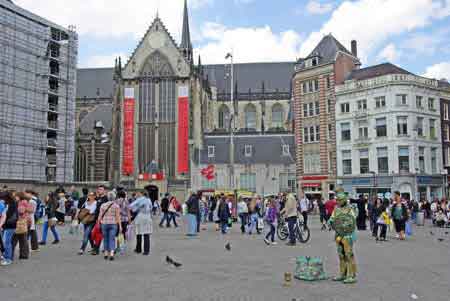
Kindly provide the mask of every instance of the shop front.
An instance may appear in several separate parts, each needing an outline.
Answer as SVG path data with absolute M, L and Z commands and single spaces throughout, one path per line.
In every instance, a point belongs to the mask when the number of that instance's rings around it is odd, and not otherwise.
M 443 176 L 417 176 L 417 195 L 419 198 L 419 200 L 425 199 L 431 201 L 436 198 L 441 199 L 444 194 L 445 188 L 443 184 Z
M 392 191 L 393 177 L 389 176 L 378 176 L 374 176 L 366 177 L 361 177 L 345 178 L 340 180 L 344 189 L 349 195 L 352 198 L 358 198 L 361 194 L 368 198 L 375 195 L 381 198 L 388 197 Z
M 334 192 L 335 186 L 335 181 L 327 176 L 304 176 L 300 178 L 300 183 L 299 187 L 301 188 L 301 192 L 303 192 L 307 198 L 311 200 L 323 198 L 326 200 L 330 198 L 330 193 Z

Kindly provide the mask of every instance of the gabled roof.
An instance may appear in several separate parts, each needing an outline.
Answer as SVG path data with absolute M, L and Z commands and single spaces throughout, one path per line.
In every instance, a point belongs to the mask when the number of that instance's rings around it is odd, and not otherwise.
M 151 24 L 148 28 L 146 32 L 141 39 L 133 51 L 123 69 L 127 69 L 126 68 L 131 61 L 132 59 L 135 55 L 137 51 L 141 46 L 152 28 L 157 23 L 159 23 L 164 31 L 170 38 L 171 41 L 175 47 L 179 50 L 178 46 L 174 39 L 170 33 L 167 29 L 162 21 L 157 15 Z
M 278 89 L 279 92 L 289 92 L 295 64 L 294 62 L 280 62 L 276 63 L 250 63 L 234 64 L 234 81 L 237 82 L 237 92 L 242 93 L 248 93 L 250 88 L 252 92 L 260 92 L 262 88 L 262 84 L 264 81 L 265 91 L 268 92 L 273 92 Z M 219 92 L 230 93 L 230 78 L 226 75 L 230 73 L 230 65 L 222 64 L 218 64 L 216 65 L 204 65 L 204 77 L 208 76 L 212 86 L 216 86 Z
M 112 122 L 112 114 L 113 104 L 103 104 L 97 106 L 94 110 L 86 115 L 81 121 L 79 127 L 82 134 L 88 134 L 94 132 L 94 126 L 96 121 L 102 121 L 104 128 L 106 132 L 111 132 Z
M 389 63 L 385 63 L 376 65 L 360 69 L 354 70 L 347 76 L 346 80 L 363 80 L 380 76 L 391 74 L 400 74 L 413 75 L 412 73 L 393 64 Z
M 268 163 L 273 164 L 295 164 L 295 147 L 294 136 L 293 134 L 283 135 L 264 135 L 254 134 L 256 135 L 234 136 L 235 152 L 235 164 L 264 164 Z M 204 139 L 204 147 L 200 152 L 200 158 L 201 164 L 224 164 L 229 163 L 230 158 L 229 155 L 230 136 L 206 136 Z M 245 156 L 245 145 L 252 145 L 252 155 L 249 157 Z M 208 157 L 208 146 L 215 146 L 215 157 Z M 290 155 L 283 155 L 283 151 L 282 146 L 285 144 L 289 146 Z M 196 150 L 196 155 L 193 157 L 195 162 L 198 162 L 198 150 Z
M 77 69 L 77 81 L 76 98 L 81 99 L 85 97 L 89 99 L 90 98 L 112 98 L 114 82 L 113 79 L 114 68 L 90 68 L 88 69 Z
M 317 56 L 319 57 L 319 65 L 331 63 L 335 61 L 336 55 L 339 51 L 347 54 L 353 57 L 353 54 L 345 47 L 330 33 L 322 38 L 322 39 L 313 50 L 306 58 L 299 60 L 298 64 L 298 68 L 302 69 L 305 66 L 304 63 L 305 60 L 312 57 Z

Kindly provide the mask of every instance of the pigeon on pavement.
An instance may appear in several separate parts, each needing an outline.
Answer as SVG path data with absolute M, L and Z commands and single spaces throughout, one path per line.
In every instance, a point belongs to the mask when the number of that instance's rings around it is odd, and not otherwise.
M 229 242 L 225 245 L 225 249 L 229 251 L 231 251 L 231 244 Z

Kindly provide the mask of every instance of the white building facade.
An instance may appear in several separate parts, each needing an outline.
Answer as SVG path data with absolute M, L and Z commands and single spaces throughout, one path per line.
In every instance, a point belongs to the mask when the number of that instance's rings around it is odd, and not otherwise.
M 440 100 L 440 92 L 437 81 L 416 76 L 391 64 L 384 64 L 353 71 L 344 84 L 336 87 L 336 117 L 337 163 L 338 183 L 354 196 L 360 194 L 381 194 L 391 193 L 398 190 L 405 198 L 430 200 L 436 197 L 441 198 L 445 192 L 446 174 L 442 162 Z

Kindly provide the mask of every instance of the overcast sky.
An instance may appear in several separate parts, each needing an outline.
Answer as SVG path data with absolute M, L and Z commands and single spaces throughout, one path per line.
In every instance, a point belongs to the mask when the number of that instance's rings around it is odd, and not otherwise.
M 352 39 L 358 40 L 359 55 L 365 66 L 389 61 L 417 74 L 438 78 L 450 78 L 450 0 L 358 0 L 352 1 L 308 0 L 188 0 L 192 37 L 196 55 L 201 54 L 203 63 L 224 63 L 224 55 L 232 48 L 237 62 L 292 61 L 309 53 L 325 34 L 331 33 L 348 48 Z M 127 57 L 134 49 L 158 11 L 161 18 L 176 41 L 180 41 L 182 18 L 183 0 L 13 0 L 20 6 L 64 26 L 75 25 L 80 36 L 79 67 L 112 67 L 116 55 Z

